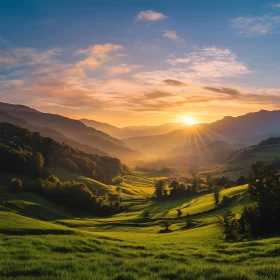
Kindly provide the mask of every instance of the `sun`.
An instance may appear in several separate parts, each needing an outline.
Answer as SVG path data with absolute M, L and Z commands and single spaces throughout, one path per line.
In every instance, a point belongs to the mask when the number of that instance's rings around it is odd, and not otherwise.
M 190 126 L 193 125 L 197 124 L 198 122 L 198 121 L 195 117 L 186 115 L 180 117 L 181 121 L 185 123 L 185 124 Z

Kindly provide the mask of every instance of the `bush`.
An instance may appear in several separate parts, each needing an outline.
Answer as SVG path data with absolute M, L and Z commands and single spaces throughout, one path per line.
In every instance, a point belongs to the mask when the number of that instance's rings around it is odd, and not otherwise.
M 21 192 L 23 188 L 23 184 L 21 179 L 19 178 L 14 178 L 10 181 L 9 185 L 9 189 L 11 192 L 15 192 L 16 193 Z
M 217 222 L 217 224 L 221 229 L 224 235 L 227 240 L 236 238 L 238 234 L 239 227 L 236 217 L 235 219 L 235 214 L 233 214 L 231 210 L 227 209 L 222 216 L 218 217 Z

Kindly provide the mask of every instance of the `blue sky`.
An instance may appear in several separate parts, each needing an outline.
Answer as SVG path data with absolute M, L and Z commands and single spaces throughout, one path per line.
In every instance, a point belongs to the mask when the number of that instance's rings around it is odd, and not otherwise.
M 238 115 L 262 109 L 274 110 L 280 107 L 280 81 L 279 77 L 280 63 L 280 1 L 230 1 L 194 1 L 190 0 L 132 1 L 24 1 L 2 0 L 0 6 L 0 100 L 6 102 L 26 104 L 43 111 L 57 113 L 76 118 L 86 117 L 122 126 L 133 124 L 156 124 L 179 121 L 190 117 L 199 122 L 207 122 L 219 119 L 226 115 Z

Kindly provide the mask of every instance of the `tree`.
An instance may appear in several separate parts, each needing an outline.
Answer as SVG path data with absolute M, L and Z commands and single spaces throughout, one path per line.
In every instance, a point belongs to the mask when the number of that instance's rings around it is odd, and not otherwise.
M 120 194 L 122 190 L 123 189 L 119 186 L 115 188 L 117 189 L 116 190 L 118 194 Z
M 9 188 L 11 192 L 21 192 L 23 187 L 23 184 L 21 179 L 19 178 L 12 178 L 12 179 L 9 184 Z
M 162 223 L 162 227 L 164 228 L 165 232 L 168 232 L 169 231 L 169 227 L 172 225 L 168 220 L 164 220 Z
M 155 182 L 155 195 L 159 198 L 160 198 L 164 195 L 165 185 L 166 184 L 164 180 L 158 180 L 156 181 Z
M 209 191 L 211 191 L 214 185 L 214 181 L 210 172 L 208 175 L 207 173 L 206 181 L 207 187 Z
M 220 195 L 220 191 L 221 190 L 218 189 L 214 190 L 213 197 L 215 205 L 218 205 L 220 201 L 221 193 Z
M 44 158 L 42 154 L 38 152 L 37 151 L 34 155 L 33 153 L 33 161 L 35 165 L 38 170 L 42 168 L 44 164 Z
M 218 227 L 220 227 L 225 237 L 225 239 L 233 239 L 237 237 L 238 229 L 238 223 L 235 217 L 235 213 L 234 215 L 231 210 L 227 209 L 222 216 L 218 217 L 217 219 L 217 223 Z
M 257 162 L 257 163 L 252 165 L 252 169 L 249 175 L 249 184 L 248 191 L 250 194 L 252 199 L 257 202 L 258 210 L 260 218 L 260 223 L 262 223 L 262 228 L 268 228 L 277 227 L 280 221 L 280 175 L 275 168 L 272 163 Z
M 244 176 L 240 176 L 237 180 L 236 182 L 236 186 L 239 186 L 244 185 L 248 183 L 248 179 Z
M 191 192 L 196 192 L 198 189 L 200 185 L 200 180 L 199 173 L 197 172 L 193 172 L 192 175 L 192 181 L 193 179 L 191 190 L 193 191 Z
M 177 218 L 180 218 L 181 217 L 183 213 L 181 209 L 177 209 Z
M 148 219 L 150 216 L 150 211 L 146 210 L 147 211 L 144 211 L 143 215 L 145 219 Z

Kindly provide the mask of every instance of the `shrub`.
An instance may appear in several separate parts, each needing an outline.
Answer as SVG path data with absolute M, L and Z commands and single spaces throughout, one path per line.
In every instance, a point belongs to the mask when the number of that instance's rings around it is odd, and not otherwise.
M 19 178 L 14 178 L 10 181 L 9 186 L 9 190 L 12 192 L 21 192 L 23 188 L 23 184 L 21 179 Z
M 238 233 L 239 226 L 234 214 L 233 214 L 231 210 L 227 209 L 222 216 L 218 217 L 217 222 L 217 224 L 221 229 L 225 237 L 225 239 L 234 239 L 237 237 Z

